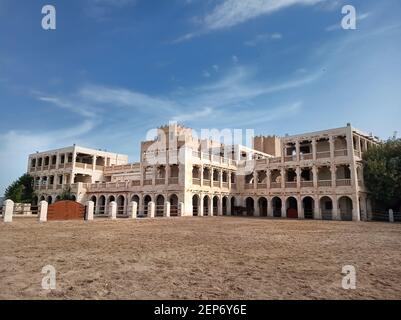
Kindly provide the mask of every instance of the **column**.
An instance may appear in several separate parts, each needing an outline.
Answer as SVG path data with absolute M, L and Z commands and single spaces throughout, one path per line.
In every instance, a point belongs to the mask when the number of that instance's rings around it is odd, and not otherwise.
M 219 199 L 218 206 L 218 210 L 217 214 L 218 216 L 222 216 L 223 214 L 223 199 L 221 196 Z
M 48 203 L 45 201 L 41 201 L 39 204 L 39 210 L 38 214 L 39 222 L 46 222 L 47 220 L 48 207 Z
M 297 198 L 297 205 L 298 215 L 298 219 L 304 219 L 305 216 L 304 211 L 303 203 L 301 197 L 302 196 L 295 197 Z
M 335 153 L 334 152 L 335 148 L 334 143 L 334 137 L 332 136 L 329 137 L 330 151 L 330 158 L 333 159 L 334 159 L 335 155 L 334 155 Z
M 113 201 L 109 203 L 109 216 L 112 220 L 116 220 L 117 214 L 117 203 L 114 201 Z
M 336 165 L 333 165 L 330 167 L 331 173 L 332 187 L 335 188 L 336 186 L 337 175 L 336 177 L 337 168 Z
M 313 186 L 315 189 L 318 188 L 318 169 L 316 165 L 313 165 L 312 169 L 313 179 Z
M 266 171 L 266 180 L 267 190 L 271 189 L 270 188 L 271 176 L 271 171 L 272 170 L 268 169 Z
M 94 202 L 92 201 L 87 201 L 86 204 L 86 211 L 85 220 L 88 221 L 92 221 L 94 218 Z
M 157 169 L 156 165 L 153 165 L 152 168 L 152 185 L 155 186 L 156 182 L 156 177 Z
M 273 203 L 272 199 L 268 199 L 268 209 L 267 213 L 268 217 L 272 217 L 274 216 L 273 213 Z
M 333 205 L 332 216 L 333 220 L 341 220 L 341 218 L 339 212 L 338 202 L 338 198 L 335 194 L 332 198 L 333 198 Z
M 164 217 L 170 217 L 170 214 L 171 206 L 170 202 L 166 201 L 164 207 Z
M 253 173 L 254 181 L 253 185 L 254 189 L 257 189 L 258 183 L 258 171 L 255 170 Z
M 167 163 L 165 167 L 165 184 L 167 187 L 169 183 L 170 169 L 170 165 Z
M 203 181 L 204 177 L 203 174 L 204 168 L 202 164 L 200 167 L 200 186 L 203 186 Z M 203 154 L 202 152 L 201 155 Z
M 219 170 L 219 188 L 221 189 L 223 186 L 223 171 L 221 170 Z
M 185 216 L 185 206 L 183 202 L 179 202 L 178 207 L 179 215 L 182 216 L 180 217 Z
M 257 197 L 255 197 L 254 199 L 253 197 L 254 203 L 254 208 L 255 216 L 258 217 L 260 216 L 260 208 L 259 203 Z
M 352 197 L 353 203 L 353 221 L 361 221 L 360 209 L 359 200 L 358 194 L 357 194 Z
M 301 168 L 297 166 L 296 169 L 296 175 L 297 189 L 299 190 L 301 187 Z
M 287 217 L 286 210 L 286 203 L 285 199 L 282 198 L 281 200 L 282 200 L 281 216 L 282 218 L 286 218 Z
M 13 218 L 14 207 L 14 203 L 13 201 L 8 199 L 9 200 L 4 201 L 3 206 L 3 220 L 5 223 L 9 223 L 12 222 Z
M 312 138 L 312 150 L 313 160 L 316 161 L 317 157 L 317 143 L 316 138 Z
M 96 166 L 97 156 L 96 155 L 93 155 L 93 161 L 92 166 L 93 164 L 92 168 L 94 172 L 96 170 Z
M 209 216 L 213 216 L 215 215 L 213 205 L 213 196 L 212 194 L 209 198 Z
M 360 206 L 361 220 L 364 221 L 368 221 L 367 216 L 367 208 L 366 197 L 365 195 L 361 195 L 360 200 Z
M 322 218 L 320 206 L 320 203 L 319 196 L 318 196 L 314 198 L 314 219 L 319 220 L 323 219 Z
M 198 216 L 204 216 L 204 196 L 202 193 L 200 196 L 200 201 L 198 209 Z
M 285 189 L 285 182 L 286 178 L 285 169 L 283 168 L 281 168 L 281 188 L 284 189 Z
M 300 160 L 300 144 L 299 140 L 296 140 L 295 144 L 296 148 L 296 161 L 299 162 Z

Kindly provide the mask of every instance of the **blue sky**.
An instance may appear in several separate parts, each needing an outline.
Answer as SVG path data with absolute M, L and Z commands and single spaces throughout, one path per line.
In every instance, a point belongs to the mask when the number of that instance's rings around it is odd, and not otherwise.
M 401 129 L 401 2 L 397 0 L 376 1 L 308 0 L 151 0 L 50 0 L 44 1 L 0 0 L 0 104 L 1 114 L 0 137 L 0 195 L 9 183 L 26 171 L 27 155 L 34 152 L 76 144 L 129 154 L 131 162 L 138 159 L 139 141 L 145 138 L 146 131 L 174 119 L 192 128 L 233 128 L 254 129 L 256 134 L 292 134 L 342 126 L 347 123 L 385 139 Z M 41 28 L 41 8 L 47 4 L 55 5 L 57 12 L 57 31 L 46 31 Z M 357 30 L 344 30 L 340 28 L 343 4 L 355 5 L 358 17 Z

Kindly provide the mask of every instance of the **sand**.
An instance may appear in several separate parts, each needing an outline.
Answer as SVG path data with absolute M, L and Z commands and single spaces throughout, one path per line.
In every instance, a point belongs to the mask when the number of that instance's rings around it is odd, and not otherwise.
M 233 217 L 199 217 L 144 220 L 97 220 L 89 223 L 81 221 L 39 223 L 35 220 L 19 218 L 10 224 L 0 223 L 0 299 L 401 299 L 401 224 L 279 220 Z M 343 265 L 354 265 L 357 271 L 357 287 L 354 291 L 341 289 Z M 47 291 L 42 289 L 42 268 L 46 265 L 53 265 L 56 269 L 57 290 Z

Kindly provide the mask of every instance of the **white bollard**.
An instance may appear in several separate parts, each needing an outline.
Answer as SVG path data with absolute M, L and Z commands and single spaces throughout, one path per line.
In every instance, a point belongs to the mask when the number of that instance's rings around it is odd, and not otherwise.
M 47 220 L 48 207 L 48 203 L 45 201 L 41 201 L 39 204 L 39 222 L 46 222 Z
M 170 217 L 171 206 L 170 202 L 165 202 L 164 211 L 164 217 Z
M 9 200 L 5 200 L 3 204 L 3 221 L 6 223 L 11 223 L 13 219 L 14 206 L 14 202 L 13 201 L 8 199 Z
M 184 209 L 185 209 L 183 201 L 182 203 L 181 201 L 178 205 L 179 216 L 185 216 L 185 212 Z
M 110 202 L 109 207 L 109 216 L 112 220 L 116 220 L 117 218 L 117 203 L 115 201 L 111 201 L 113 202 Z
M 148 207 L 148 217 L 151 218 L 155 218 L 155 203 L 153 202 L 149 202 Z
M 86 204 L 86 213 L 85 220 L 90 221 L 92 221 L 94 218 L 94 202 L 92 201 L 87 201 Z
M 133 201 L 130 205 L 129 218 L 134 219 L 138 218 L 137 217 L 138 206 L 137 202 Z
M 394 212 L 391 208 L 389 211 L 389 221 L 392 223 L 394 223 Z

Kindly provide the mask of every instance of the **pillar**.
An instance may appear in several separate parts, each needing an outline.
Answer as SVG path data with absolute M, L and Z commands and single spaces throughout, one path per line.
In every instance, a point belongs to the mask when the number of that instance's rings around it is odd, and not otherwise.
M 315 161 L 317 158 L 317 143 L 316 138 L 313 138 L 312 141 L 312 150 L 313 160 Z
M 313 179 L 313 187 L 316 188 L 318 187 L 318 169 L 316 165 L 313 165 L 312 169 Z
M 112 220 L 116 220 L 117 216 L 117 203 L 114 201 L 113 201 L 109 203 L 109 216 Z
M 155 218 L 155 204 L 152 200 L 150 203 L 149 201 L 148 208 L 148 217 L 151 218 Z
M 332 218 L 333 220 L 337 220 L 337 221 L 341 220 L 341 218 L 339 214 L 338 200 L 337 196 L 333 196 L 333 203 Z
M 87 201 L 86 204 L 86 211 L 85 220 L 90 221 L 92 221 L 94 218 L 94 202 L 92 201 Z
M 296 148 L 296 161 L 299 162 L 300 160 L 300 142 L 297 140 L 295 144 Z
M 212 194 L 209 198 L 209 216 L 211 216 L 211 217 L 215 215 L 213 204 L 213 198 L 214 198 Z
M 13 201 L 8 199 L 3 202 L 3 220 L 5 223 L 9 223 L 12 222 L 14 209 L 14 203 Z
M 268 199 L 268 204 L 267 215 L 268 217 L 272 217 L 274 216 L 273 213 L 273 203 L 272 199 Z
M 130 218 L 132 219 L 136 219 L 137 218 L 138 208 L 138 203 L 134 201 L 132 201 L 129 207 L 130 209 L 128 213 L 129 217 Z
M 203 195 L 200 195 L 200 201 L 198 210 L 199 212 L 198 211 L 198 216 L 204 216 L 204 199 Z
M 301 197 L 297 197 L 296 200 L 297 198 L 297 205 L 298 215 L 298 219 L 304 219 L 305 215 L 304 214 L 303 202 Z
M 314 200 L 314 219 L 319 220 L 323 219 L 322 218 L 321 210 L 320 205 L 320 201 L 319 197 L 316 197 Z
M 260 216 L 260 209 L 259 202 L 257 198 L 254 198 L 254 208 L 255 216 L 258 217 Z
M 296 175 L 297 189 L 299 190 L 301 187 L 301 168 L 297 166 L 296 169 Z
M 394 213 L 392 209 L 390 209 L 389 212 L 389 222 L 394 223 Z
M 185 207 L 183 202 L 179 202 L 178 207 L 179 215 L 182 216 L 180 217 L 185 216 Z
M 334 141 L 335 137 L 331 136 L 329 137 L 330 153 L 330 158 L 333 160 L 335 156 L 335 151 L 334 153 L 335 148 Z
M 48 207 L 48 203 L 46 201 L 42 201 L 39 203 L 39 207 L 38 209 L 39 213 L 38 218 L 39 216 L 39 222 L 46 222 L 47 220 Z
M 285 199 L 283 200 L 282 198 L 282 202 L 281 215 L 282 218 L 286 218 L 287 216 L 286 211 L 286 207 L 287 205 Z
M 357 194 L 356 196 L 352 197 L 353 205 L 353 221 L 361 221 L 360 208 L 359 202 L 359 198 Z
M 164 207 L 164 217 L 170 217 L 170 212 L 171 206 L 170 202 L 166 201 Z

